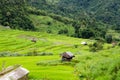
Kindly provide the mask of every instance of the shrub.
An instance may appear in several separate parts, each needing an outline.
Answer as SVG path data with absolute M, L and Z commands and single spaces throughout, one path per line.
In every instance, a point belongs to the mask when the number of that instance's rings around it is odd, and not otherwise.
M 58 34 L 68 34 L 68 32 L 69 32 L 67 28 L 59 30 Z
M 77 48 L 80 46 L 76 44 L 75 43 L 74 47 Z
M 94 30 L 93 32 L 91 29 L 80 29 L 79 32 L 79 37 L 86 38 L 87 39 L 95 36 Z
M 52 33 L 52 30 L 47 30 L 47 33 Z
M 113 41 L 112 36 L 113 35 L 107 35 L 106 34 L 105 39 L 107 43 L 111 43 Z
M 90 80 L 119 80 L 120 79 L 119 75 L 120 77 L 120 59 L 118 58 L 116 59 L 107 59 L 99 60 L 99 63 L 98 61 L 93 63 L 94 62 L 90 63 L 83 63 L 85 64 L 81 63 L 77 64 L 76 66 L 76 70 L 79 74 L 78 73 L 80 80 L 85 80 L 83 79 Z
M 89 47 L 90 51 L 95 52 L 99 50 L 102 50 L 103 48 L 103 42 L 98 41 L 94 43 L 89 45 Z
M 120 43 L 118 43 L 118 46 L 120 46 Z

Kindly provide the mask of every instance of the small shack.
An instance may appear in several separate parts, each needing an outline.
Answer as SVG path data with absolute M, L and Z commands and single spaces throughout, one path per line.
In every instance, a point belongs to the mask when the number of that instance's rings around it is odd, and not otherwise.
M 73 57 L 76 57 L 70 52 L 65 52 L 61 54 L 62 60 L 63 61 L 71 61 Z
M 15 67 L 17 66 L 12 66 L 7 68 L 1 72 L 0 73 L 0 80 L 28 80 L 28 76 L 29 72 L 28 70 L 20 66 Z
M 87 42 L 81 42 L 82 45 L 87 45 Z
M 36 43 L 37 41 L 37 39 L 33 38 L 32 37 L 31 42 L 32 42 Z

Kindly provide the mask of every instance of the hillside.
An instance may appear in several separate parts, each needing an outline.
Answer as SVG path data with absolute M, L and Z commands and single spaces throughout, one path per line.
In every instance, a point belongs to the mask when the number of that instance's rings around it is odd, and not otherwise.
M 74 31 L 74 27 L 70 24 L 66 24 L 63 22 L 53 18 L 47 15 L 46 16 L 42 15 L 40 15 L 30 14 L 29 17 L 30 20 L 32 21 L 34 26 L 35 26 L 36 30 L 37 31 L 41 32 L 45 32 L 55 34 L 61 34 L 65 35 L 70 36 L 74 35 L 75 29 Z
M 120 13 L 119 15 L 120 9 L 119 11 L 120 6 L 118 5 L 120 5 L 120 1 L 118 0 L 101 0 L 103 1 L 99 0 L 73 0 L 75 1 L 71 0 L 56 0 L 58 1 L 54 0 L 41 0 L 43 1 L 39 0 L 35 1 L 36 0 L 29 0 L 29 3 L 33 6 L 39 9 L 45 10 L 49 12 L 50 12 L 64 16 L 66 16 L 72 18 L 76 20 L 87 19 L 91 20 L 91 18 L 94 19 L 94 18 L 98 21 L 102 21 L 104 23 L 109 24 L 115 26 L 114 29 L 119 30 L 120 30 L 119 28 L 120 22 L 119 24 L 120 17 Z
M 117 20 L 119 17 L 119 13 L 118 15 L 113 15 L 113 17 L 107 15 L 107 16 L 105 15 L 101 17 L 98 17 L 103 13 L 101 12 L 105 12 L 104 9 L 107 10 L 104 7 L 109 6 L 113 2 L 112 0 L 107 4 L 102 4 L 107 2 L 103 1 L 100 3 L 97 1 L 91 1 L 85 0 L 87 1 L 82 1 L 74 0 L 76 1 L 69 0 L 65 1 L 67 0 L 34 0 L 14 1 L 8 0 L 7 2 L 3 0 L 0 1 L 1 6 L 0 11 L 0 24 L 6 26 L 8 26 L 13 29 L 26 30 L 32 30 L 36 31 L 45 32 L 56 34 L 63 34 L 69 36 L 80 38 L 90 39 L 91 38 L 97 39 L 101 39 L 107 42 L 106 40 L 106 36 L 109 36 L 108 33 L 111 29 L 116 30 L 115 33 L 119 34 L 119 24 L 119 20 Z M 119 41 L 119 40 L 118 36 L 116 40 L 116 38 L 111 41 L 111 42 L 115 40 Z M 102 8 L 99 8 L 98 3 L 99 3 Z M 112 21 L 108 21 L 108 18 L 110 17 L 110 19 Z M 118 17 L 118 18 L 113 19 L 115 18 L 114 17 Z M 97 10 L 96 7 L 96 6 L 98 6 Z M 110 14 L 113 14 L 111 11 Z M 4 8 L 1 7 L 4 6 Z M 109 12 L 108 10 L 107 14 Z M 102 19 L 104 18 L 105 20 Z
M 89 44 L 93 43 L 96 41 L 94 40 L 84 39 L 80 39 L 71 37 L 67 37 L 62 35 L 51 34 L 40 32 L 24 31 L 7 29 L 2 26 L 0 26 L 0 56 L 1 56 L 0 60 L 0 64 L 6 63 L 5 67 L 17 64 L 19 64 L 26 68 L 30 71 L 29 78 L 31 80 L 36 80 L 34 79 L 41 80 L 49 79 L 52 80 L 68 80 L 66 79 L 73 80 L 89 79 L 92 80 L 93 78 L 96 79 L 104 79 L 109 80 L 110 77 L 114 78 L 114 75 L 118 76 L 116 78 L 116 79 L 119 78 L 119 68 L 117 69 L 117 73 L 115 75 L 114 72 L 116 72 L 116 67 L 120 67 L 119 66 L 119 56 L 120 48 L 117 44 L 114 48 L 111 44 L 106 44 L 106 42 L 103 46 L 103 49 L 99 51 L 95 52 L 91 52 L 89 46 L 90 45 L 84 45 L 80 43 L 84 41 L 85 41 Z M 65 51 L 72 51 L 75 56 L 75 58 L 70 62 L 61 62 L 61 57 L 58 55 Z M 37 42 L 36 43 L 31 41 L 33 38 L 37 40 Z M 107 75 L 103 75 L 103 73 L 107 73 Z M 110 65 L 109 67 L 106 65 Z M 95 65 L 97 64 L 98 66 Z M 89 70 L 94 70 L 92 71 Z
M 35 30 L 35 28 L 32 23 L 33 22 L 28 19 L 28 15 L 27 8 L 25 0 L 19 0 L 15 1 L 17 0 L 11 0 L 13 1 L 9 0 L 5 1 L 7 0 L 0 0 L 0 24 L 6 26 L 8 26 L 13 29 L 17 29 L 30 30 Z
M 120 24 L 119 19 L 120 21 L 120 1 L 118 0 L 61 0 L 0 0 L 0 64 L 1 64 L 0 68 L 0 72 L 6 69 L 6 67 L 18 64 L 24 67 L 30 71 L 28 78 L 30 80 L 120 80 Z M 63 61 L 67 59 L 62 57 L 62 53 L 69 52 L 74 53 L 67 56 L 74 55 L 73 59 L 69 61 Z M 1 73 L 0 77 L 3 75 Z M 71 59 L 71 57 L 68 58 Z
M 30 32 L 15 30 L 10 30 L 2 29 L 4 30 L 0 30 L 0 52 L 8 51 L 8 52 L 10 51 L 12 53 L 21 53 L 25 54 L 30 53 L 34 53 L 35 50 L 38 53 L 43 53 L 43 52 L 55 54 L 60 54 L 61 52 L 68 51 L 70 50 L 74 52 L 79 52 L 77 51 L 81 48 L 81 51 L 88 50 L 88 47 L 84 47 L 75 48 L 75 45 L 81 45 L 80 43 L 83 41 L 90 41 L 85 39 L 80 39 L 68 37 L 60 35 L 54 34 L 49 34 L 45 32 Z M 31 41 L 34 37 L 37 41 L 37 43 L 31 42 Z M 4 34 L 6 35 L 3 35 Z

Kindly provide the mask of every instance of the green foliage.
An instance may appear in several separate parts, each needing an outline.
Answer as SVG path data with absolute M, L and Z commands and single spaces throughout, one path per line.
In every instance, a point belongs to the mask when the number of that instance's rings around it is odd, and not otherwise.
M 87 64 L 79 63 L 77 66 L 79 65 L 79 69 L 84 69 L 79 72 L 80 73 L 79 76 L 80 80 L 86 79 L 93 80 L 114 80 L 112 79 L 118 80 L 119 79 L 120 71 L 120 59 L 118 58 L 116 59 L 105 59 L 98 61 L 100 62 L 95 62 L 91 64 Z
M 37 8 L 38 9 L 45 10 L 45 11 L 57 14 L 68 17 L 72 18 L 76 20 L 86 19 L 89 20 L 92 18 L 94 18 L 98 21 L 103 21 L 101 22 L 106 23 L 111 25 L 115 25 L 114 29 L 119 30 L 120 30 L 119 28 L 120 24 L 119 22 L 120 18 L 119 15 L 120 17 L 119 11 L 120 13 L 119 7 L 120 9 L 120 1 L 118 0 L 112 0 L 108 2 L 109 1 L 103 0 L 105 1 L 95 0 L 80 0 L 82 1 L 76 0 L 55 0 L 57 1 L 53 0 L 45 0 L 43 1 L 39 0 L 35 1 L 31 0 L 28 0 L 28 3 L 33 6 Z
M 75 45 L 80 45 L 80 42 L 85 41 L 86 41 L 85 39 L 81 39 L 69 37 L 67 37 L 64 35 L 58 35 L 57 33 L 55 34 L 49 34 L 45 32 L 39 32 L 23 31 L 7 29 L 4 29 L 0 28 L 0 52 L 8 51 L 12 53 L 17 53 L 29 55 L 29 56 L 34 55 L 39 55 L 37 56 L 46 55 L 50 55 L 54 54 L 52 55 L 60 54 L 61 52 L 70 51 L 74 53 L 74 52 L 76 53 L 80 51 L 78 50 L 82 51 L 87 50 L 88 52 L 89 48 L 87 46 L 75 48 L 74 44 Z M 35 43 L 31 41 L 33 38 L 37 40 L 36 43 Z M 87 41 L 88 43 L 90 42 L 88 41 Z M 58 27 L 57 29 L 59 29 Z
M 120 42 L 119 41 L 118 46 L 120 46 Z
M 48 15 L 49 16 L 39 15 L 35 15 L 31 14 L 30 17 L 30 18 L 33 22 L 33 25 L 36 27 L 37 31 L 50 33 L 55 34 L 63 34 L 68 36 L 72 36 L 74 33 L 74 29 L 71 24 L 66 24 L 63 22 L 53 18 Z
M 34 30 L 34 27 L 32 23 L 28 18 L 27 8 L 26 5 L 26 1 L 24 0 L 19 0 L 15 1 L 17 0 L 11 0 L 13 1 L 9 0 L 5 1 L 7 0 L 0 0 L 0 8 L 1 6 L 0 10 L 1 12 L 0 13 L 1 17 L 0 20 L 0 24 L 4 25 L 5 26 L 9 26 L 14 29 L 19 29 L 30 30 Z
M 22 31 L 18 30 L 4 29 L 2 31 L 1 27 L 3 26 L 0 26 L 0 51 L 3 56 L 8 56 L 6 57 L 1 57 L 0 59 L 0 63 L 1 65 L 4 60 L 6 63 L 5 67 L 6 66 L 8 66 L 18 64 L 23 65 L 23 67 L 27 68 L 30 72 L 29 76 L 29 80 L 40 80 L 44 79 L 57 80 L 87 80 L 85 79 L 94 80 L 112 80 L 114 79 L 119 80 L 120 72 L 120 58 L 119 60 L 120 54 L 120 47 L 118 46 L 108 49 L 106 48 L 112 45 L 108 44 L 104 44 L 98 42 L 94 43 L 95 42 L 94 40 L 75 38 L 71 37 L 67 37 L 62 35 L 49 34 L 42 32 Z M 62 63 L 60 61 L 61 57 L 58 55 L 62 52 L 66 52 L 64 51 L 70 51 L 76 54 L 74 59 L 70 62 L 66 62 Z M 89 46 L 81 45 L 80 43 L 84 41 L 87 42 L 89 44 L 93 43 L 95 44 L 91 46 L 99 47 L 98 49 L 102 49 L 98 46 L 100 45 L 104 46 L 102 50 L 98 52 L 89 52 Z M 14 53 L 19 53 L 23 55 L 30 53 L 31 56 L 9 57 L 9 55 L 14 55 Z M 31 42 L 31 38 L 32 40 L 34 38 L 38 41 L 35 43 Z M 33 56 L 34 53 L 40 55 L 44 55 L 42 56 Z M 5 52 L 10 50 L 11 54 L 7 53 L 3 53 L 1 52 Z M 79 78 L 79 79 L 76 78 L 80 77 Z
M 95 52 L 103 49 L 103 42 L 99 41 L 98 41 L 94 43 L 89 45 L 89 47 L 90 51 Z
M 88 39 L 89 38 L 96 36 L 95 35 L 95 34 L 92 30 L 88 29 L 81 29 L 83 30 L 80 29 L 79 33 L 79 37 Z
M 105 38 L 107 43 L 111 43 L 113 41 L 112 36 L 113 35 L 106 35 L 106 37 Z
M 63 29 L 59 31 L 58 34 L 68 34 L 68 29 L 64 29 L 63 31 Z
M 103 24 L 99 22 L 90 20 L 91 21 L 87 20 L 81 20 L 81 22 L 76 22 L 78 21 L 73 22 L 72 24 L 75 29 L 75 35 L 73 36 L 81 38 L 85 38 L 89 39 L 90 38 L 95 38 L 93 39 L 98 38 L 102 38 L 100 39 L 104 38 L 103 39 L 105 38 L 105 33 L 106 35 L 107 31 L 106 25 Z

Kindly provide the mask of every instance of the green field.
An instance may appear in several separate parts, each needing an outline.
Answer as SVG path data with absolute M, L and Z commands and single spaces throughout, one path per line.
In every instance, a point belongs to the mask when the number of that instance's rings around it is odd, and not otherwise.
M 40 61 L 53 60 L 59 60 L 59 62 L 61 58 L 60 58 L 59 54 L 65 51 L 71 51 L 77 53 L 81 47 L 79 48 L 75 48 L 74 45 L 80 45 L 80 42 L 84 40 L 82 39 L 73 38 L 59 35 L 57 35 L 44 33 L 38 32 L 33 32 L 14 30 L 7 30 L 2 29 L 1 31 L 0 29 L 0 52 L 6 52 L 15 53 L 26 54 L 34 51 L 35 49 L 37 52 L 38 53 L 43 53 L 41 52 L 51 53 L 54 55 L 50 56 L 42 56 L 34 57 L 36 56 L 26 57 L 10 57 L 0 58 L 0 64 L 5 61 L 6 62 L 6 66 L 15 65 L 15 64 L 19 64 L 21 65 L 29 70 L 30 70 L 30 76 L 29 74 L 30 79 L 37 80 L 43 79 L 58 80 L 77 80 L 77 78 L 74 72 L 74 67 L 69 65 L 65 65 L 49 66 L 37 66 L 36 63 Z M 37 43 L 31 42 L 32 37 L 37 39 Z M 89 49 L 87 48 L 81 48 L 84 49 Z
M 19 64 L 26 68 L 30 71 L 29 78 L 32 80 L 41 80 L 41 79 L 45 80 L 49 79 L 50 80 L 76 80 L 76 77 L 74 73 L 74 68 L 71 66 L 64 65 L 52 66 L 37 66 L 36 63 L 40 61 L 47 60 L 57 60 L 61 57 L 55 56 L 40 56 L 38 57 L 10 57 L 0 58 L 0 63 L 1 65 L 3 60 L 4 61 L 6 62 L 6 66 L 15 65 L 15 64 Z M 69 76 L 71 77 L 68 77 Z
M 94 41 L 90 40 L 80 39 L 68 37 L 59 35 L 49 34 L 41 32 L 34 32 L 26 31 L 10 30 L 4 30 L 0 31 L 0 52 L 9 51 L 15 53 L 24 53 L 22 54 L 32 52 L 35 50 L 40 53 L 41 52 L 47 52 L 55 54 L 60 54 L 62 52 L 67 51 L 71 51 L 76 53 L 80 51 L 82 52 L 83 51 L 88 51 L 88 47 L 84 46 L 80 44 L 83 41 L 89 41 L 90 43 Z M 37 43 L 34 43 L 30 41 L 34 38 L 37 40 Z M 78 45 L 78 48 L 75 48 L 75 45 Z
M 107 77 L 102 74 L 100 74 L 100 72 L 106 72 L 100 69 L 102 68 L 97 66 L 98 67 L 94 68 L 99 71 L 98 75 L 94 75 L 97 74 L 93 71 L 89 71 L 94 69 L 91 69 L 91 65 L 93 66 L 97 64 L 95 63 L 100 63 L 99 65 L 108 63 L 109 66 L 109 62 L 107 62 L 105 61 L 110 60 L 113 64 L 114 65 L 118 64 L 114 62 L 114 58 L 116 62 L 116 60 L 120 57 L 120 47 L 118 46 L 117 46 L 113 48 L 111 44 L 104 44 L 103 50 L 102 50 L 98 52 L 91 52 L 89 51 L 89 47 L 81 44 L 82 41 L 84 41 L 88 42 L 88 44 L 95 42 L 94 40 L 81 39 L 69 37 L 62 35 L 49 34 L 42 32 L 22 31 L 18 30 L 2 29 L 0 26 L 0 52 L 3 53 L 7 52 L 8 53 L 12 53 L 27 54 L 36 52 L 37 53 L 46 53 L 46 55 L 43 56 L 30 56 L 10 57 L 2 57 L 1 56 L 0 61 L 1 66 L 4 61 L 6 65 L 5 66 L 7 67 L 12 65 L 19 64 L 26 68 L 30 71 L 29 78 L 31 80 L 80 80 L 94 80 L 94 77 L 98 79 L 95 80 L 110 80 L 111 76 L 107 76 Z M 60 53 L 64 52 L 65 51 L 70 51 L 75 54 L 76 57 L 70 62 L 61 63 L 60 60 L 61 60 Z M 34 38 L 38 41 L 35 43 L 30 40 Z M 103 76 L 103 78 L 99 78 L 99 76 L 102 76 Z M 52 53 L 52 55 L 47 55 L 47 54 Z M 40 63 L 40 65 L 37 65 L 37 63 Z M 104 62 L 106 63 L 102 63 L 100 62 Z M 119 67 L 119 66 L 120 65 L 116 66 Z M 114 74 L 109 74 L 112 75 Z M 118 80 L 120 79 L 115 79 Z M 77 44 L 77 48 L 76 46 Z

